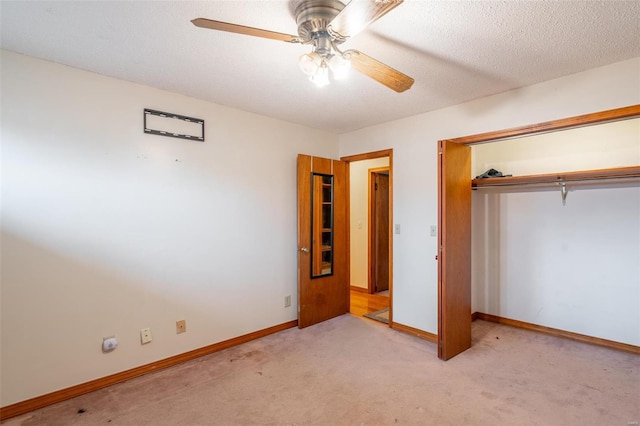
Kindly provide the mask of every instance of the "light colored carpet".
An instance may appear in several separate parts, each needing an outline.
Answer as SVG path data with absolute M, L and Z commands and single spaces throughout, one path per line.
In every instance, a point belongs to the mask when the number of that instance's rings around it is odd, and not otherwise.
M 474 345 L 470 350 L 446 362 L 437 359 L 435 345 L 368 320 L 346 315 L 303 330 L 293 329 L 151 374 L 9 420 L 6 425 L 394 425 L 626 425 L 640 421 L 640 357 L 633 355 L 476 320 L 473 326 Z
M 371 319 L 388 324 L 389 322 L 389 308 L 385 308 L 380 310 L 366 314 L 364 316 Z

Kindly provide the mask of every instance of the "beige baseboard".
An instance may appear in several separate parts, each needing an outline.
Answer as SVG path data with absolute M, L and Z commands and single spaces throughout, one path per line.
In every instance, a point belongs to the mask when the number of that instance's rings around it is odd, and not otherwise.
M 572 340 L 613 349 L 632 353 L 636 354 L 640 354 L 640 347 L 633 345 L 618 342 L 558 329 L 538 325 L 517 320 L 509 319 L 494 315 L 477 312 L 472 313 L 472 320 L 478 319 L 524 329 L 538 332 L 556 337 L 560 337 Z
M 391 326 L 392 329 L 406 333 L 437 344 L 438 339 L 437 335 L 418 329 L 405 325 L 395 322 L 393 322 Z
M 279 332 L 297 326 L 299 321 L 294 320 L 207 346 L 128 370 L 50 393 L 36 397 L 0 408 L 0 421 L 19 415 L 56 403 L 107 387 L 136 377 L 166 368 L 235 346 Z

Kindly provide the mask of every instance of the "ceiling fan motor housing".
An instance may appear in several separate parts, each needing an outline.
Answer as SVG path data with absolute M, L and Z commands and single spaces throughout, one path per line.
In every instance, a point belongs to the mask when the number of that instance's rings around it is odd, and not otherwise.
M 338 0 L 304 0 L 295 8 L 296 21 L 298 28 L 298 34 L 304 43 L 314 43 L 316 47 L 316 51 L 322 55 L 329 53 L 331 48 L 331 41 L 336 44 L 344 43 L 344 39 L 335 37 L 327 32 L 327 27 L 331 22 L 340 12 L 346 6 Z

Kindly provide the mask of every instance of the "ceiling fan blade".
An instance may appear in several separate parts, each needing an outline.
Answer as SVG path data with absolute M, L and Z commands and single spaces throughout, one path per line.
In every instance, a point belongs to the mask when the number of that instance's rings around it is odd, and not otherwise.
M 356 50 L 349 50 L 344 52 L 344 56 L 351 61 L 351 67 L 357 71 L 369 77 L 399 93 L 408 90 L 414 84 L 414 79 L 365 54 Z
M 352 37 L 364 29 L 364 28 L 401 4 L 404 0 L 351 0 L 331 22 L 328 26 L 328 30 L 331 34 L 341 38 Z
M 297 36 L 261 29 L 234 24 L 202 18 L 197 18 L 190 21 L 196 26 L 204 28 L 258 37 L 294 43 L 302 43 L 302 39 Z

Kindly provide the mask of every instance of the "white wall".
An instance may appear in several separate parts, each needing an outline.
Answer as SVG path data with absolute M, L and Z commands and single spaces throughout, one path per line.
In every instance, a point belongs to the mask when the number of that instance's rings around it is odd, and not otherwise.
M 506 174 L 523 175 L 565 172 L 606 168 L 635 166 L 640 164 L 640 118 L 632 119 L 553 132 L 472 146 L 472 177 L 478 176 L 490 168 L 496 169 Z
M 338 151 L 336 135 L 3 51 L 2 56 L 2 183 L 1 334 L 2 406 L 151 362 L 298 318 L 295 306 L 283 308 L 284 295 L 297 299 L 296 228 L 296 155 L 300 153 L 336 158 Z M 151 108 L 205 119 L 207 125 L 205 143 L 143 134 L 143 108 Z M 112 354 L 101 353 L 102 337 L 116 335 L 121 345 Z M 138 330 L 150 326 L 154 340 L 142 347 Z M 175 335 L 175 320 L 187 320 L 187 334 Z
M 640 57 L 497 95 L 341 135 L 340 136 L 340 155 L 344 156 L 390 148 L 394 148 L 394 222 L 401 225 L 401 235 L 394 235 L 394 321 L 433 333 L 437 333 L 437 287 L 436 238 L 429 237 L 429 226 L 437 223 L 437 140 L 453 138 L 631 105 L 640 103 Z M 639 301 L 637 292 L 638 282 L 634 282 L 633 268 L 627 264 L 625 280 L 628 299 L 637 309 L 622 314 L 625 327 L 637 327 Z M 634 226 L 638 219 L 638 208 L 628 196 L 620 191 L 609 191 L 607 202 L 612 202 L 611 197 L 631 209 L 625 220 Z M 621 245 L 629 252 L 626 262 L 640 260 L 640 239 L 631 235 Z M 571 329 L 573 324 L 564 317 L 555 319 L 549 326 L 564 329 Z M 617 298 L 611 299 L 605 294 L 601 303 L 615 305 Z M 576 201 L 572 210 L 580 204 L 572 192 L 569 197 Z M 583 191 L 582 196 L 592 197 L 593 191 Z M 559 196 L 555 191 L 551 197 L 556 204 Z M 582 220 L 581 212 L 577 211 L 576 221 Z M 602 336 L 616 340 L 621 336 Z M 602 201 L 589 200 L 586 205 Z M 474 288 L 474 295 L 482 290 Z M 518 309 L 514 306 L 509 312 Z
M 369 169 L 389 166 L 389 157 L 351 162 L 349 172 L 350 198 L 350 282 L 352 286 L 364 288 L 368 288 L 368 255 L 369 206 L 368 191 L 369 193 L 368 172 Z

